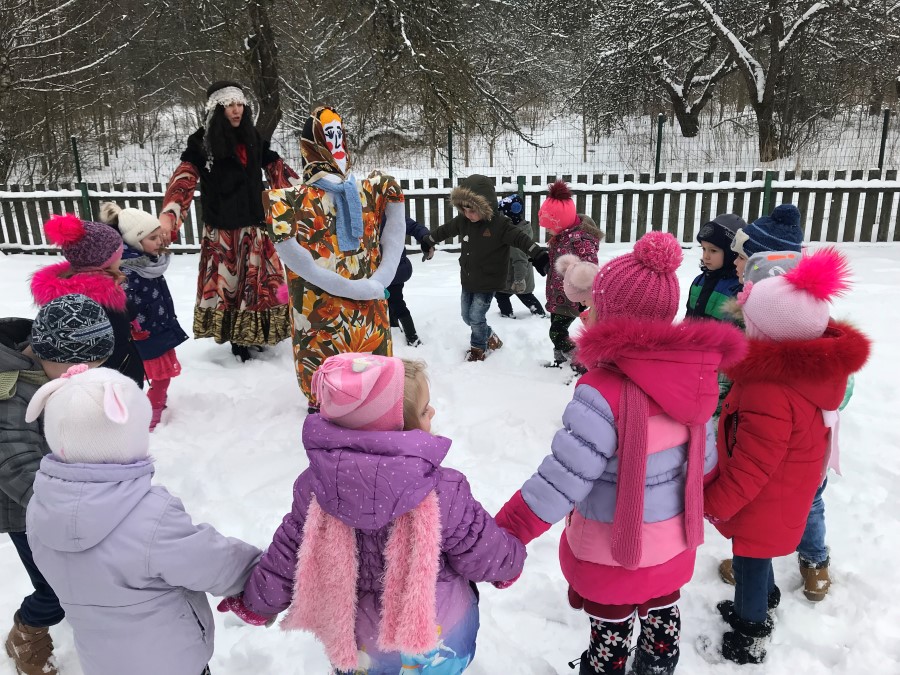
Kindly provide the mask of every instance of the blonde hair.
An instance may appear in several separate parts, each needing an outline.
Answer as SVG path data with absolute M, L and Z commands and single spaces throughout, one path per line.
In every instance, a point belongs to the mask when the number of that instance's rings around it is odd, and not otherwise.
M 403 408 L 404 430 L 420 429 L 419 420 L 421 411 L 419 408 L 423 387 L 428 385 L 428 381 L 426 373 L 427 366 L 424 361 L 418 360 L 401 359 L 404 366 L 404 385 Z

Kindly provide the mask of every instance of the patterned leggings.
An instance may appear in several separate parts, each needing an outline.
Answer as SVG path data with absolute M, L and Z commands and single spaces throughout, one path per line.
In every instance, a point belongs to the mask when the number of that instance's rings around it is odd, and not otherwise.
M 646 617 L 640 619 L 641 631 L 638 638 L 633 670 L 634 675 L 672 675 L 680 655 L 679 648 L 681 622 L 677 604 L 669 607 L 650 611 Z M 631 637 L 634 624 L 634 615 L 620 622 L 606 621 L 592 617 L 590 646 L 580 669 L 582 675 L 615 673 L 624 675 L 631 647 Z
M 549 332 L 549 336 L 553 345 L 554 349 L 563 352 L 568 352 L 575 348 L 569 337 L 569 328 L 576 318 L 559 314 L 551 313 L 551 320 Z

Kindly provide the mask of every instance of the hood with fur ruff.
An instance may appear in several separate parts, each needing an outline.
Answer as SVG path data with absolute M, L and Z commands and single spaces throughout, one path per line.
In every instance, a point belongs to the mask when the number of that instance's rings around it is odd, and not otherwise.
M 589 369 L 605 367 L 617 369 L 634 382 L 673 419 L 684 424 L 704 424 L 715 411 L 718 398 L 717 370 L 737 363 L 747 351 L 747 340 L 740 330 L 728 324 L 713 320 L 689 320 L 674 324 L 663 321 L 648 321 L 621 317 L 600 322 L 583 330 L 575 339 L 577 347 L 576 359 Z
M 491 180 L 483 175 L 474 174 L 462 180 L 459 185 L 452 190 L 450 197 L 452 205 L 459 209 L 465 204 L 470 204 L 476 208 L 482 220 L 490 221 L 497 209 L 497 200 L 495 188 Z
M 808 340 L 775 341 L 752 339 L 748 341 L 749 349 L 745 358 L 738 363 L 725 369 L 727 375 L 737 383 L 764 382 L 775 382 L 793 388 L 816 406 L 825 410 L 836 410 L 843 400 L 849 376 L 862 368 L 868 359 L 871 349 L 871 342 L 863 333 L 848 323 L 831 321 L 822 337 Z
M 61 277 L 62 274 L 72 269 L 68 261 L 50 265 L 35 272 L 31 281 L 31 290 L 36 303 L 42 306 L 57 298 L 67 294 L 82 294 L 97 302 L 105 309 L 118 312 L 126 312 L 126 295 L 124 289 L 111 277 L 104 272 L 80 272 L 68 278 Z

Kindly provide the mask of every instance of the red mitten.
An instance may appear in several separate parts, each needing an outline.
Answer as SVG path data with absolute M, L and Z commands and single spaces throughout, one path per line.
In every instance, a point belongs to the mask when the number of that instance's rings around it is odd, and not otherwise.
M 497 588 L 502 590 L 508 588 L 516 582 L 520 577 L 521 573 L 512 579 L 505 581 L 501 581 L 491 582 L 493 586 Z
M 494 517 L 498 525 L 511 533 L 526 545 L 549 529 L 551 525 L 538 518 L 524 500 L 520 491 L 516 492 Z
M 139 341 L 148 339 L 150 335 L 149 331 L 142 329 L 137 319 L 136 319 L 131 322 L 131 335 L 134 341 Z
M 225 613 L 231 611 L 246 623 L 255 626 L 262 626 L 267 625 L 276 617 L 265 617 L 257 614 L 245 606 L 241 595 L 224 598 L 217 607 L 217 611 Z

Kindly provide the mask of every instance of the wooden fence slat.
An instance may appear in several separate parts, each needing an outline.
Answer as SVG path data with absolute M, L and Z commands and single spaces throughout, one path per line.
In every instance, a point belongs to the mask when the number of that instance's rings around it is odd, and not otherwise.
M 781 203 L 794 203 L 794 189 L 787 189 L 783 191 Z M 787 170 L 784 174 L 783 180 L 787 181 L 791 181 L 796 179 L 796 172 L 793 170 Z
M 575 194 L 576 209 L 577 213 L 587 213 L 587 194 L 580 192 Z M 576 182 L 580 184 L 587 184 L 587 175 L 578 175 L 576 178 Z
M 652 203 L 651 212 L 651 230 L 664 231 L 664 219 L 665 203 L 668 198 L 671 204 L 671 195 L 664 192 L 655 192 L 651 194 Z M 665 174 L 659 174 L 655 177 L 657 182 L 665 182 Z
M 888 190 L 883 193 L 882 201 L 881 212 L 876 240 L 880 242 L 885 242 L 889 241 L 890 219 L 894 203 L 895 191 Z M 886 171 L 885 180 L 889 181 L 893 181 L 897 180 L 897 169 Z
M 602 193 L 594 193 L 591 198 L 591 204 L 590 215 L 599 228 L 604 229 L 601 221 L 602 207 Z M 593 185 L 602 184 L 602 176 L 599 174 L 593 174 L 591 182 Z
M 745 197 L 747 193 L 743 191 L 736 191 L 734 194 L 733 204 L 730 212 L 745 218 Z M 737 171 L 735 174 L 735 181 L 739 183 L 747 181 L 747 171 Z
M 863 193 L 864 197 L 864 205 L 862 211 L 859 240 L 862 242 L 872 242 L 872 236 L 873 228 L 875 221 L 881 192 L 877 190 L 868 190 Z M 870 180 L 882 178 L 881 171 L 877 169 L 871 169 L 867 175 Z
M 443 200 L 444 207 L 443 210 L 443 220 L 440 224 L 448 223 L 454 217 L 454 210 L 451 202 L 449 198 L 449 193 L 453 187 L 453 180 L 447 178 L 442 179 L 443 187 L 448 193 L 448 197 Z M 455 242 L 455 237 L 448 243 Z
M 684 227 L 682 241 L 686 243 L 693 241 L 696 222 L 696 205 L 698 192 L 692 190 L 688 190 L 685 199 L 685 206 Z M 687 172 L 687 182 L 698 182 L 698 173 L 694 172 Z
M 701 226 L 711 220 L 711 211 L 712 193 L 708 191 L 703 191 L 701 198 L 701 208 L 699 225 Z M 704 172 L 703 177 L 703 183 L 712 183 L 714 180 L 714 174 L 711 172 Z
M 43 243 L 43 233 L 42 222 L 38 215 L 35 200 L 27 200 L 25 204 L 26 214 L 29 222 L 31 239 L 30 243 L 34 245 L 39 245 Z M 36 186 L 30 186 L 32 193 L 39 188 Z
M 40 240 L 44 242 L 43 231 L 43 223 L 45 223 L 53 213 L 52 203 L 50 199 L 41 198 L 37 203 L 40 221 L 38 225 L 40 229 Z M 47 191 L 55 189 L 51 184 L 37 184 L 36 187 L 39 191 Z
M 5 244 L 11 244 L 15 242 L 16 238 L 13 231 L 14 221 L 12 214 L 10 200 L 0 200 L 0 211 L 2 214 L 3 225 L 0 229 L 0 245 Z M 0 183 L 0 191 L 10 191 L 10 188 L 4 183 Z
M 426 201 L 426 197 L 418 197 L 415 201 L 415 216 L 412 217 L 418 224 L 425 224 Z M 420 189 L 424 189 L 424 179 L 419 179 L 414 182 L 414 186 Z M 415 244 L 414 239 L 407 237 L 407 243 L 411 244 Z
M 633 191 L 623 192 L 622 203 L 622 210 L 620 238 L 620 242 L 632 242 L 632 217 Z M 625 174 L 622 182 L 634 182 L 634 174 Z
M 680 209 L 682 192 L 672 192 L 669 196 L 668 223 L 668 232 L 677 238 L 678 236 L 678 226 L 681 219 Z M 671 182 L 676 183 L 682 182 L 682 173 L 677 172 L 670 175 Z
M 618 196 L 615 192 L 606 194 L 606 221 L 605 225 L 606 239 L 609 242 L 621 242 L 621 234 L 617 229 L 617 224 L 619 221 L 617 215 L 617 208 Z M 608 175 L 608 184 L 612 185 L 619 182 L 619 176 L 615 174 Z
M 812 193 L 815 199 L 810 230 L 809 241 L 814 242 L 822 241 L 823 232 L 825 223 L 825 206 L 831 202 L 831 194 L 826 190 L 814 190 Z M 821 181 L 827 181 L 830 173 L 828 170 L 818 170 L 816 180 Z
M 809 212 L 809 203 L 811 195 L 809 189 L 799 189 L 796 204 L 801 214 L 801 228 L 804 232 L 804 239 L 806 239 L 806 235 L 811 218 Z M 812 179 L 812 170 L 801 170 L 801 180 L 807 181 Z
M 530 220 L 532 227 L 534 240 L 540 242 L 542 239 L 542 234 L 540 230 L 538 214 L 540 206 L 540 199 L 537 194 L 530 194 L 531 204 L 531 216 Z M 532 186 L 539 186 L 542 184 L 540 176 L 532 176 Z
M 439 225 L 439 199 L 435 196 L 428 200 L 429 211 L 428 224 L 429 230 L 433 233 Z M 428 186 L 430 189 L 434 189 L 438 188 L 438 179 L 434 178 L 428 179 Z
M 856 240 L 857 223 L 859 220 L 859 214 L 858 209 L 862 191 L 858 189 L 847 190 L 848 194 L 846 218 L 843 235 L 843 242 L 852 242 Z M 851 180 L 862 180 L 864 172 L 861 170 L 853 170 L 851 173 Z
M 717 215 L 730 212 L 728 205 L 730 191 L 727 189 L 716 193 L 716 202 L 713 217 Z M 719 172 L 719 182 L 727 182 L 731 180 L 731 172 Z
M 18 242 L 21 244 L 27 244 L 29 240 L 25 215 L 22 200 L 13 200 L 13 210 L 15 214 L 14 222 L 17 224 Z M 11 192 L 22 192 L 21 187 L 17 185 L 9 187 Z
M 830 208 L 826 238 L 825 241 L 837 241 L 840 226 L 841 214 L 845 192 L 841 190 L 836 190 L 831 193 Z M 838 170 L 834 172 L 834 180 L 845 180 L 847 172 L 844 170 Z
M 649 195 L 647 191 L 642 190 L 638 194 L 637 219 L 637 228 L 635 240 L 640 239 L 647 231 L 647 222 Z M 650 184 L 650 173 L 642 173 L 639 177 L 639 182 L 645 184 Z

